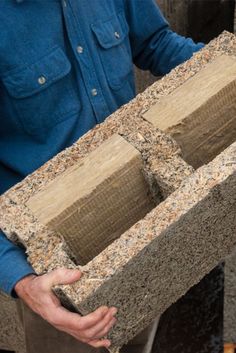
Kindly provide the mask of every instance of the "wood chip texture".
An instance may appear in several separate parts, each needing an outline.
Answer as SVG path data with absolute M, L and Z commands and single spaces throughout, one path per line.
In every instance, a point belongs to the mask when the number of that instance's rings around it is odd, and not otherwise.
M 84 161 L 87 156 L 115 134 L 120 135 L 141 154 L 145 179 L 148 184 L 154 201 L 158 206 L 145 217 L 134 225 L 95 258 L 82 268 L 84 275 L 81 281 L 76 285 L 57 288 L 62 298 L 79 311 L 85 314 L 103 303 L 118 306 L 118 322 L 110 335 L 114 347 L 121 346 L 150 323 L 153 318 L 184 293 L 205 274 L 211 270 L 230 250 L 235 241 L 231 229 L 235 226 L 235 144 L 213 162 L 194 173 L 194 169 L 181 158 L 181 151 L 175 140 L 145 120 L 142 116 L 162 97 L 168 95 L 201 70 L 210 62 L 222 54 L 236 56 L 236 37 L 225 32 L 190 59 L 168 75 L 114 113 L 102 124 L 90 131 L 71 147 L 62 152 L 20 183 L 0 197 L 0 227 L 12 241 L 23 243 L 27 249 L 28 257 L 38 274 L 63 266 L 75 269 L 76 265 L 71 256 L 68 246 L 62 236 L 40 222 L 27 205 L 28 200 L 45 188 L 50 182 L 73 166 Z

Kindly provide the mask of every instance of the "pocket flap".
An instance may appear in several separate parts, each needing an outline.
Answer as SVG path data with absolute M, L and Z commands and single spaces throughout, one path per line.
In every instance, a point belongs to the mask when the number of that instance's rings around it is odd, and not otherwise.
M 41 91 L 49 86 L 54 82 L 68 74 L 71 68 L 71 65 L 68 59 L 62 50 L 58 47 L 48 55 L 43 57 L 36 62 L 23 68 L 9 72 L 5 75 L 3 75 L 2 80 L 8 91 L 10 95 L 16 98 L 25 98 Z
M 128 32 L 128 26 L 124 18 L 123 19 L 123 14 L 119 14 L 115 16 L 106 21 L 99 21 L 91 25 L 91 27 L 99 43 L 102 47 L 106 49 L 119 45 L 124 39 L 127 36 Z

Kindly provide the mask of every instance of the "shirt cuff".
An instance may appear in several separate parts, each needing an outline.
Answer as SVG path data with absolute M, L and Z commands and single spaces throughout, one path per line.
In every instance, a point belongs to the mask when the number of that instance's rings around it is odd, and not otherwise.
M 35 272 L 30 264 L 28 263 L 26 255 L 23 249 L 22 249 L 7 239 L 3 232 L 0 229 L 0 289 L 7 294 L 13 297 L 17 297 L 16 292 L 15 294 L 14 288 L 17 282 L 26 276 L 31 274 L 35 274 Z

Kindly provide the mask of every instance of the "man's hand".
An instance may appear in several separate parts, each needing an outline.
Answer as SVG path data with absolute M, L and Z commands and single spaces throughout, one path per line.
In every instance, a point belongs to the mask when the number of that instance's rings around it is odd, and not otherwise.
M 109 347 L 110 341 L 106 339 L 101 339 L 105 336 L 116 321 L 114 317 L 117 311 L 116 308 L 101 307 L 92 313 L 83 317 L 78 314 L 70 312 L 63 307 L 62 306 L 59 300 L 53 292 L 52 287 L 57 284 L 71 284 L 79 279 L 82 273 L 78 270 L 74 270 L 64 269 L 60 268 L 42 276 L 29 275 L 18 282 L 15 287 L 15 290 L 18 296 L 35 312 L 59 330 L 63 331 L 73 336 L 78 340 L 97 348 L 100 347 Z

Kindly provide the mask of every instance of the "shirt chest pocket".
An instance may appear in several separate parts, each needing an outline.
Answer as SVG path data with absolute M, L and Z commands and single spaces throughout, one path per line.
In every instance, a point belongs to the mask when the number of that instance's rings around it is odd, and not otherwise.
M 3 75 L 2 80 L 7 91 L 14 111 L 23 126 L 24 130 L 31 135 L 44 139 L 51 128 L 60 122 L 70 117 L 73 113 L 78 112 L 80 105 L 75 91 L 73 88 L 71 73 L 71 64 L 62 50 L 57 46 L 53 51 L 36 62 L 23 68 L 15 70 Z
M 106 21 L 99 21 L 91 25 L 91 28 L 96 38 L 98 44 L 99 52 L 100 57 L 107 80 L 109 84 L 112 89 L 117 90 L 121 88 L 125 83 L 128 75 L 132 73 L 133 67 L 130 47 L 128 35 L 128 26 L 123 14 L 121 13 L 116 15 L 115 15 Z

